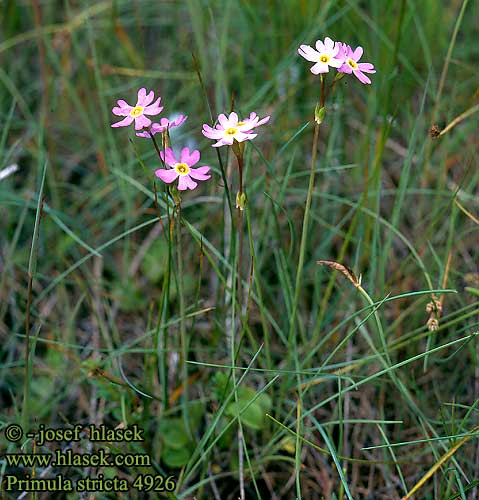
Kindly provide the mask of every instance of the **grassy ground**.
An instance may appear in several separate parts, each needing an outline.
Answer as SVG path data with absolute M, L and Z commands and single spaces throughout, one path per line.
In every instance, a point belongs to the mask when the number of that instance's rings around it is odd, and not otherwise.
M 0 457 L 1 475 L 90 478 L 118 476 L 130 480 L 129 492 L 28 493 L 32 498 L 321 499 L 478 499 L 479 448 L 477 443 L 479 376 L 477 342 L 479 305 L 478 234 L 478 2 L 455 0 L 338 1 L 266 0 L 100 1 L 3 0 L 0 16 L 0 170 L 17 163 L 18 170 L 0 181 L 0 427 L 19 423 L 25 432 L 45 427 L 72 428 L 76 423 L 143 428 L 145 441 L 106 444 L 110 452 L 148 454 L 152 466 L 12 468 Z M 213 171 L 212 180 L 183 195 L 181 214 L 176 213 L 165 186 L 152 174 L 161 164 L 149 140 L 134 137 L 133 128 L 113 129 L 111 109 L 119 98 L 133 103 L 141 86 L 162 95 L 163 115 L 188 114 L 188 121 L 171 133 L 174 148 L 196 147 Z M 326 118 L 320 127 L 311 207 L 303 233 L 311 166 L 315 108 L 320 92 L 319 79 L 309 72 L 310 64 L 296 54 L 298 46 L 327 36 L 365 47 L 364 60 L 376 64 L 372 86 L 361 85 L 352 75 L 340 80 L 328 98 Z M 245 184 L 248 200 L 243 216 L 244 235 L 238 287 L 239 225 L 234 199 L 239 180 L 233 154 L 213 149 L 200 126 L 233 107 L 245 116 L 251 111 L 272 117 L 245 150 Z M 84 434 L 80 443 L 52 442 L 41 446 L 32 438 L 10 442 L 0 433 L 1 453 L 45 453 L 70 446 L 78 453 L 97 453 L 101 447 Z M 138 474 L 172 476 L 178 487 L 172 492 L 139 491 Z M 432 124 L 442 130 L 453 122 L 437 139 L 428 134 Z M 317 264 L 318 259 L 344 264 L 348 269 Z M 2 498 L 21 498 L 21 490 L 2 492 Z

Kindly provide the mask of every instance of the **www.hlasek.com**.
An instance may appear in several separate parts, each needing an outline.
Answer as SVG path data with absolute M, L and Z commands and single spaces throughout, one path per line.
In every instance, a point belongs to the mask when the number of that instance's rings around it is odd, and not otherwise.
M 116 467 L 121 466 L 138 467 L 151 466 L 151 460 L 149 456 L 145 454 L 112 454 L 100 449 L 95 453 L 75 453 L 71 450 L 64 451 L 58 450 L 53 453 L 45 453 L 27 454 L 19 453 L 3 454 L 8 467 L 47 467 L 51 466 L 64 467 L 78 466 L 83 467 Z

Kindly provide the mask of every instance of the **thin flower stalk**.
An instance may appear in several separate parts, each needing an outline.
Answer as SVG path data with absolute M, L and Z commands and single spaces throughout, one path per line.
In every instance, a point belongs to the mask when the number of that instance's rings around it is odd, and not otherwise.
M 243 211 L 246 205 L 246 195 L 244 191 L 243 177 L 244 157 L 244 150 L 246 141 L 253 139 L 258 135 L 252 131 L 256 128 L 268 122 L 271 116 L 261 118 L 254 112 L 250 113 L 249 117 L 240 119 L 237 113 L 233 111 L 227 116 L 221 113 L 218 117 L 218 122 L 214 128 L 205 123 L 203 126 L 203 135 L 216 141 L 212 146 L 216 148 L 226 145 L 231 147 L 237 160 L 239 179 L 239 188 L 236 197 L 236 206 L 238 213 L 238 256 L 237 260 L 238 272 L 238 284 L 237 293 L 241 304 L 242 302 L 242 272 L 243 250 Z
M 292 356 L 292 349 L 295 343 L 294 340 L 296 337 L 295 332 L 295 328 L 303 271 L 306 247 L 311 205 L 315 181 L 315 175 L 317 156 L 320 123 L 316 120 L 315 124 L 312 148 L 310 173 L 304 214 L 303 219 L 298 264 L 295 283 L 295 290 L 292 313 L 290 322 L 288 339 L 290 346 L 289 352 Z M 324 108 L 325 100 L 325 80 L 321 76 L 321 84 L 319 108 Z
M 188 383 L 188 365 L 187 361 L 188 349 L 186 329 L 186 320 L 185 315 L 186 313 L 184 291 L 184 277 L 183 262 L 182 233 L 181 228 L 182 224 L 181 207 L 181 199 L 175 208 L 176 220 L 176 246 L 177 250 L 178 288 L 180 323 L 181 364 L 181 375 L 183 388 L 182 395 L 182 413 L 186 429 L 190 437 L 192 437 L 191 429 L 189 424 L 188 407 L 189 392 Z

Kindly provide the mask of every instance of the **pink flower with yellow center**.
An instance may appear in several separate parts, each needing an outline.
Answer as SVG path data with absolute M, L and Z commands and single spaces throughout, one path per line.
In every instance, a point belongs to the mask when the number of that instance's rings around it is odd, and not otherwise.
M 161 118 L 159 123 L 153 123 L 148 131 L 144 131 L 138 132 L 135 134 L 140 137 L 150 138 L 150 132 L 152 136 L 153 135 L 164 132 L 165 130 L 182 125 L 186 121 L 187 117 L 188 116 L 180 115 L 174 120 L 170 120 L 166 118 Z
M 353 51 L 349 45 L 345 44 L 340 44 L 340 51 L 344 61 L 342 65 L 338 70 L 340 73 L 354 74 L 362 84 L 371 84 L 371 79 L 363 73 L 377 73 L 372 63 L 358 63 L 363 54 L 363 49 L 360 45 Z
M 240 121 L 236 112 L 231 112 L 228 117 L 224 114 L 220 114 L 218 117 L 218 123 L 215 128 L 213 128 L 204 123 L 202 133 L 207 137 L 217 141 L 212 147 L 218 147 L 224 145 L 233 145 L 233 141 L 242 142 L 254 138 L 258 135 L 250 132 L 250 131 L 258 126 L 268 122 L 270 117 L 268 116 L 262 119 L 260 119 L 254 112 L 250 114 L 249 118 Z
M 161 151 L 161 158 L 171 169 L 159 169 L 155 171 L 155 175 L 161 179 L 164 183 L 171 183 L 178 179 L 178 190 L 182 191 L 188 189 L 192 190 L 196 188 L 198 184 L 192 179 L 201 180 L 207 180 L 211 178 L 211 175 L 207 175 L 211 167 L 207 166 L 201 166 L 196 168 L 192 168 L 200 159 L 200 152 L 196 150 L 191 151 L 186 147 L 181 150 L 180 161 L 177 160 L 171 148 L 167 148 L 165 152 Z
M 326 37 L 323 43 L 321 40 L 316 41 L 316 50 L 308 45 L 301 45 L 297 52 L 307 60 L 315 63 L 309 70 L 314 74 L 329 73 L 329 67 L 339 68 L 343 64 L 343 60 L 337 55 L 340 49 L 339 45 L 330 38 Z
M 148 115 L 152 116 L 157 115 L 162 111 L 163 107 L 160 106 L 161 96 L 152 104 L 154 97 L 154 92 L 150 91 L 147 95 L 146 89 L 141 87 L 138 91 L 136 106 L 130 106 L 126 101 L 122 100 L 117 101 L 118 106 L 112 109 L 112 113 L 117 116 L 124 116 L 124 119 L 111 125 L 113 127 L 121 127 L 130 125 L 134 120 L 135 124 L 135 130 L 140 130 L 151 125 L 152 121 L 144 115 Z

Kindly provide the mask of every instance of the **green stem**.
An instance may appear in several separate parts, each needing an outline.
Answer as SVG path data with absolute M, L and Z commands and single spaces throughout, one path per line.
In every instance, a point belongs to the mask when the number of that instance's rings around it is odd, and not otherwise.
M 238 284 L 237 290 L 239 307 L 239 317 L 242 318 L 242 309 L 243 305 L 242 294 L 242 272 L 243 250 L 243 211 L 244 207 L 237 207 L 238 217 L 238 258 L 237 262 Z M 237 155 L 236 158 L 237 158 L 239 173 L 239 194 L 241 199 L 243 192 L 243 155 Z
M 27 299 L 25 324 L 26 336 L 26 347 L 25 364 L 23 404 L 22 416 L 23 418 L 22 423 L 23 429 L 27 429 L 29 422 L 29 404 L 30 382 L 31 367 L 30 362 L 30 317 L 31 301 L 33 277 L 29 271 L 28 277 Z
M 293 305 L 288 334 L 288 366 L 290 366 L 292 358 L 295 360 L 295 369 L 299 371 L 299 362 L 297 354 L 297 341 L 295 328 L 302 282 L 303 271 L 306 249 L 310 212 L 315 181 L 315 173 L 319 135 L 319 124 L 315 117 L 315 124 L 311 158 L 311 164 L 308 188 L 304 213 L 298 263 L 295 285 L 295 289 Z M 325 81 L 321 74 L 321 90 L 319 108 L 324 107 L 325 99 Z M 280 398 L 283 398 L 287 382 L 286 376 L 280 392 Z M 302 392 L 298 375 L 298 399 L 302 402 Z M 299 488 L 299 468 L 296 477 L 297 488 Z M 299 453 L 297 442 L 297 454 Z
M 187 341 L 186 334 L 185 311 L 184 291 L 183 270 L 182 240 L 181 235 L 181 201 L 176 208 L 176 218 L 177 224 L 176 231 L 177 245 L 178 289 L 180 320 L 180 332 L 181 354 L 181 375 L 183 387 L 182 396 L 183 405 L 182 406 L 183 416 L 188 433 L 191 435 L 188 416 L 188 410 L 187 406 L 188 402 L 188 377 L 187 354 Z
M 288 338 L 288 342 L 290 347 L 288 355 L 292 355 L 292 349 L 295 344 L 295 326 L 299 302 L 305 256 L 310 212 L 315 180 L 315 171 L 317 156 L 319 133 L 319 123 L 316 122 L 315 125 L 311 159 L 311 164 L 308 189 L 304 214 L 297 271 L 295 285 L 295 290 L 292 313 L 290 323 Z M 321 90 L 320 107 L 324 107 L 325 95 L 325 87 L 324 78 L 321 78 Z
M 161 157 L 161 153 L 157 142 L 153 134 L 149 129 L 148 132 L 152 141 L 158 156 L 163 166 L 165 166 L 163 158 Z
M 368 303 L 372 308 L 376 326 L 378 337 L 379 337 L 386 361 L 391 365 L 391 361 L 387 344 L 384 331 L 376 308 L 375 303 L 370 296 L 360 284 L 357 288 L 361 295 L 365 298 Z

